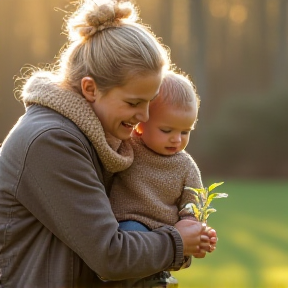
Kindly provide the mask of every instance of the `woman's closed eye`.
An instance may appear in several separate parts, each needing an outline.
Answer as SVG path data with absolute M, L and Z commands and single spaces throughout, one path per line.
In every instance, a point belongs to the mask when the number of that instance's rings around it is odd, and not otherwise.
M 164 133 L 170 133 L 171 131 L 172 130 L 168 130 L 160 129 L 160 131 L 162 131 Z
M 131 106 L 133 107 L 137 107 L 140 103 L 140 102 L 135 103 L 129 102 L 125 102 L 127 103 Z

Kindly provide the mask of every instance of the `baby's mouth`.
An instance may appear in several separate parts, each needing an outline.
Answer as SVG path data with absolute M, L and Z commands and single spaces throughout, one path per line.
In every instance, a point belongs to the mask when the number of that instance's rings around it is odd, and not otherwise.
M 166 150 L 174 152 L 178 149 L 175 147 L 166 147 L 165 146 Z

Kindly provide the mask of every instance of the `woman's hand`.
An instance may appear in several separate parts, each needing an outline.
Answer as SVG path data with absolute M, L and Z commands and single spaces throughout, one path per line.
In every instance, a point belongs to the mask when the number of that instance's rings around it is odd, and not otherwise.
M 196 258 L 204 258 L 207 252 L 211 253 L 216 249 L 216 245 L 218 240 L 216 231 L 210 227 L 207 227 L 205 223 L 203 223 L 189 219 L 185 219 L 180 221 L 175 224 L 175 228 L 177 229 L 181 236 L 183 241 L 184 251 L 184 255 L 187 256 L 193 255 Z
M 208 230 L 207 232 L 205 232 L 206 228 L 206 224 L 200 222 L 187 219 L 183 219 L 176 223 L 175 226 L 182 238 L 184 248 L 183 249 L 184 256 L 190 256 L 195 254 L 199 254 L 199 256 L 203 256 L 204 257 L 199 257 L 197 258 L 201 258 L 205 257 L 206 252 L 210 249 L 210 239 L 208 234 Z

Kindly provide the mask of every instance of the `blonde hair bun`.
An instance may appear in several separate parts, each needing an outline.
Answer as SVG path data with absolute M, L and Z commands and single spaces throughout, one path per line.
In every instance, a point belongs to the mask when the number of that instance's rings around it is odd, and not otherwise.
M 128 1 L 118 0 L 84 0 L 80 5 L 76 12 L 68 19 L 67 24 L 67 28 L 70 40 L 73 41 L 78 40 L 82 38 L 87 39 L 93 36 L 97 32 L 101 31 L 107 28 L 120 26 L 126 23 L 137 22 L 138 18 L 138 12 L 135 7 L 132 3 Z

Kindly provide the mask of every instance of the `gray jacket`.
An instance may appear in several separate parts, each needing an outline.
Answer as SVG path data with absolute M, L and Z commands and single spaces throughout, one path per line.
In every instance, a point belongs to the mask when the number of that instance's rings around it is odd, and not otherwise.
M 38 105 L 33 105 L 28 109 L 8 135 L 0 151 L 0 288 L 36 288 L 105 287 L 105 283 L 97 275 L 104 279 L 117 280 L 143 277 L 162 270 L 178 270 L 183 262 L 183 249 L 181 237 L 174 227 L 166 226 L 150 232 L 130 232 L 118 231 L 118 224 L 113 213 L 103 185 L 101 167 L 96 151 L 91 143 L 72 121 L 52 110 Z M 127 282 L 119 282 L 118 287 L 130 287 Z

